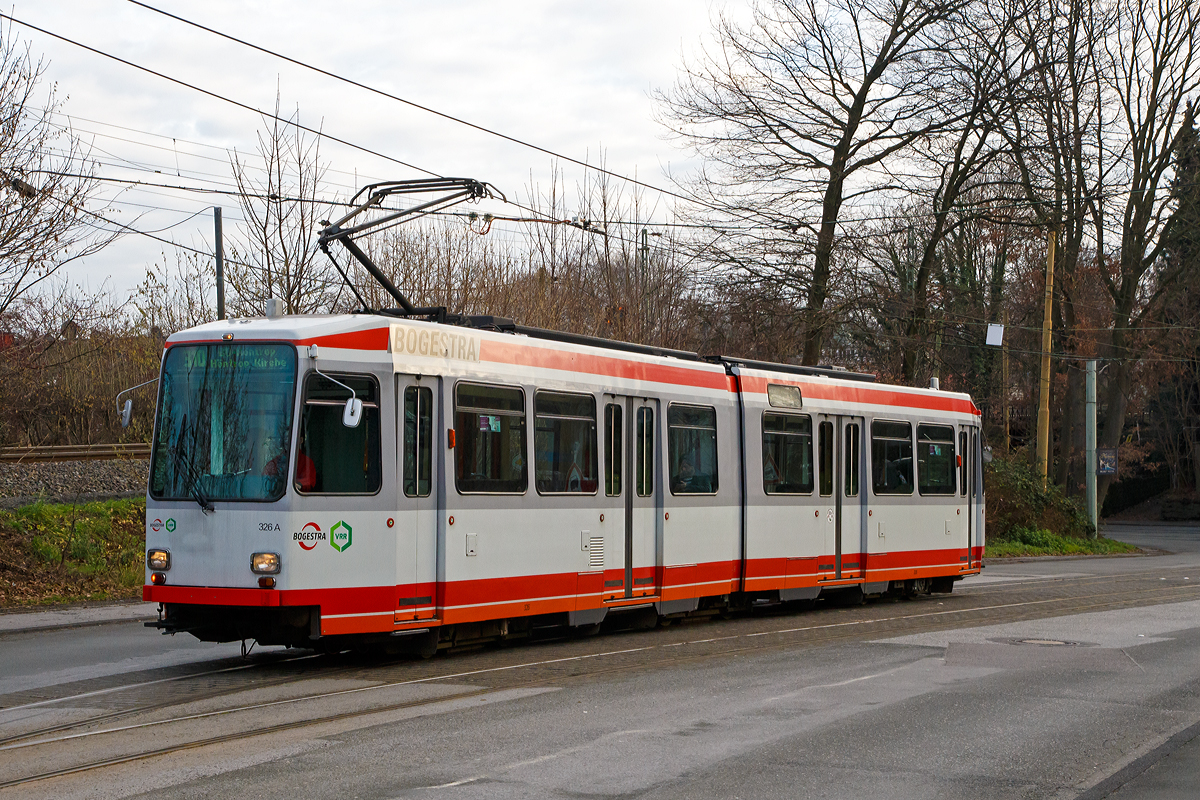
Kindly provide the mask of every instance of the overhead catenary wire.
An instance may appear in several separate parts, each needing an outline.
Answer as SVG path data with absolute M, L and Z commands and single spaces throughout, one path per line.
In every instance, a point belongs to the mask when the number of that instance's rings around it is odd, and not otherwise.
M 428 174 L 437 174 L 369 149 L 314 129 L 304 126 L 293 120 L 283 118 L 251 107 L 231 99 L 179 80 L 96 49 L 29 24 L 8 15 L 0 14 L 1 17 L 54 37 L 125 64 L 208 95 L 228 102 L 266 117 L 270 117 L 289 125 L 294 125 L 299 128 L 340 143 L 424 172 Z M 505 221 L 526 223 L 572 224 L 585 230 L 596 231 L 609 235 L 607 231 L 603 230 L 596 226 L 592 226 L 585 223 L 581 224 L 571 221 L 551 218 L 543 214 L 543 218 L 532 218 L 496 217 Z M 583 166 L 599 170 L 605 174 L 654 190 L 662 191 L 657 187 L 637 181 L 615 173 L 576 160 L 533 145 L 528 145 L 546 153 Z M 640 225 L 648 227 L 690 227 L 706 229 L 720 229 L 711 224 L 666 223 L 634 222 L 619 220 L 607 220 L 606 223 L 610 225 Z M 528 144 L 473 124 L 418 105 L 382 92 L 378 92 L 397 100 L 414 105 L 432 113 L 438 114 L 478 129 L 504 137 L 521 144 Z M 894 214 L 876 217 L 862 217 L 840 220 L 844 223 L 871 221 L 895 221 Z M 740 230 L 748 232 L 771 229 L 776 226 L 755 226 L 743 228 L 730 225 L 731 230 Z M 306 67 L 307 65 L 268 50 L 243 42 L 247 45 Z M 215 192 L 219 190 L 203 189 L 192 187 L 169 187 L 181 190 L 194 191 L 206 191 Z M 346 80 L 371 91 L 377 91 L 368 86 L 344 79 L 331 73 L 324 73 L 341 80 Z M 1027 208 L 1030 203 L 1011 203 L 1006 206 L 1012 208 Z M 221 193 L 237 196 L 245 196 L 244 192 L 228 190 Z M 296 199 L 297 202 L 331 202 L 314 199 Z M 1005 207 L 993 204 L 990 210 L 995 211 L 1000 210 Z M 212 32 L 240 42 L 234 37 L 230 37 L 217 31 Z M 276 200 L 281 198 L 273 196 L 268 196 L 262 199 Z M 159 10 L 142 3 L 136 3 L 155 11 Z M 177 146 L 172 146 L 172 152 L 178 155 Z M 139 168 L 131 164 L 121 168 Z M 628 241 L 618 235 L 616 238 L 622 241 Z M 171 137 L 174 145 L 176 142 L 175 138 Z M 542 213 L 535 210 L 529 209 L 535 213 Z M 685 199 L 682 195 L 674 195 Z M 176 173 L 180 172 L 177 166 Z M 163 170 L 154 170 L 158 173 Z M 313 67 L 320 72 L 325 72 Z M 186 20 L 180 20 L 192 24 Z M 1139 329 L 1146 329 L 1139 326 Z M 1080 331 L 1084 329 L 1074 329 Z M 165 150 L 168 148 L 159 148 Z M 133 184 L 137 182 L 129 182 Z
M 32 24 L 0 11 L 0 18 L 22 26 L 138 70 L 221 101 L 312 134 L 434 177 L 444 177 L 437 173 L 324 132 L 304 125 L 298 121 L 278 116 L 272 112 L 268 112 L 144 66 Z
M 541 146 L 500 132 L 393 94 L 253 43 L 136 0 L 128 1 L 143 8 L 297 66 L 445 119 L 584 168 L 657 192 L 688 202 L 698 202 L 696 199 L 656 186 L 556 152 Z

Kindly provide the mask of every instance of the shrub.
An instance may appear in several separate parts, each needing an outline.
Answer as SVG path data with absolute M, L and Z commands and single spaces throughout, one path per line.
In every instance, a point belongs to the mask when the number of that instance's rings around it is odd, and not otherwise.
M 1046 532 L 1073 537 L 1087 537 L 1094 531 L 1084 511 L 1056 485 L 1050 482 L 1043 489 L 1041 477 L 1021 453 L 1005 457 L 997 455 L 985 468 L 984 474 L 986 497 L 986 528 L 988 539 L 1011 539 Z

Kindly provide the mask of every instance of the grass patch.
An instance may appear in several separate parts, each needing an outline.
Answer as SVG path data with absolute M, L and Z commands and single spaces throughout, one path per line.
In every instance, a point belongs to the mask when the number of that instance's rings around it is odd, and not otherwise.
M 0 606 L 9 606 L 139 598 L 141 593 L 145 540 L 145 500 L 139 498 L 75 504 L 50 504 L 40 503 L 9 510 L 0 510 Z
M 985 558 L 1001 558 L 1039 556 L 1103 554 L 1112 554 L 1137 552 L 1137 548 L 1126 543 L 1106 538 L 1089 539 L 1076 536 L 1064 536 L 1044 529 L 1024 528 L 1016 528 L 1009 531 L 1007 537 L 988 541 L 985 548 Z

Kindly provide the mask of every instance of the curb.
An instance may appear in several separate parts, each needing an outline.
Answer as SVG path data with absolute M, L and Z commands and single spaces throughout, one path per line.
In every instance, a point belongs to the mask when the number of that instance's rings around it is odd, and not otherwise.
M 33 632 L 40 632 L 132 622 L 152 621 L 158 618 L 156 604 L 137 601 L 103 606 L 65 607 L 49 610 L 0 612 L 0 637 L 11 634 Z

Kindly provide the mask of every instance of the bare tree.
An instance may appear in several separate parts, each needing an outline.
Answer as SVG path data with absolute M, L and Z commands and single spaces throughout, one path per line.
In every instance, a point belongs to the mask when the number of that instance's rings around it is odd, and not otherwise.
M 804 305 L 803 363 L 816 364 L 829 334 L 828 295 L 840 217 L 846 203 L 861 205 L 865 198 L 892 185 L 878 170 L 882 163 L 957 121 L 947 112 L 950 86 L 943 47 L 966 0 L 778 0 L 754 7 L 751 24 L 743 26 L 723 17 L 717 22 L 717 48 L 686 68 L 673 91 L 660 93 L 666 126 L 708 161 L 697 179 L 687 184 L 718 230 L 750 226 L 753 231 L 728 234 L 714 256 L 752 281 L 785 282 Z
M 1113 323 L 1109 353 L 1111 363 L 1104 395 L 1104 414 L 1099 438 L 1101 446 L 1114 447 L 1121 441 L 1134 372 L 1140 358 L 1142 328 L 1157 317 L 1163 303 L 1183 282 L 1179 279 L 1192 262 L 1166 259 L 1171 215 L 1176 203 L 1169 189 L 1179 137 L 1192 132 L 1187 103 L 1200 88 L 1200 22 L 1192 0 L 1127 0 L 1120 6 L 1119 35 L 1106 41 L 1105 55 L 1109 64 L 1107 87 L 1119 111 L 1110 141 L 1119 165 L 1115 198 L 1121 216 L 1108 222 L 1120 240 L 1119 257 L 1103 279 L 1113 304 Z M 1112 479 L 1105 476 L 1099 485 L 1101 502 Z
M 233 314 L 261 314 L 266 300 L 274 296 L 283 300 L 288 314 L 301 314 L 330 310 L 337 298 L 341 281 L 315 245 L 320 221 L 329 213 L 322 199 L 325 165 L 320 162 L 319 138 L 307 138 L 299 128 L 280 120 L 278 97 L 275 114 L 258 136 L 258 165 L 234 152 L 230 160 L 239 194 L 239 204 L 244 220 L 232 235 L 227 277 L 235 295 L 230 304 Z
M 17 299 L 39 286 L 68 262 L 95 253 L 115 237 L 98 225 L 98 216 L 87 209 L 96 183 L 86 149 L 70 130 L 59 125 L 54 118 L 61 106 L 52 87 L 39 99 L 39 86 L 46 67 L 13 33 L 0 22 L 0 218 L 0 315 L 4 314 Z
M 141 318 L 142 326 L 147 332 L 157 331 L 160 335 L 167 336 L 178 331 L 215 320 L 215 266 L 210 260 L 195 253 L 177 251 L 174 267 L 169 266 L 166 255 L 147 270 L 145 278 L 133 293 L 132 303 Z

